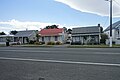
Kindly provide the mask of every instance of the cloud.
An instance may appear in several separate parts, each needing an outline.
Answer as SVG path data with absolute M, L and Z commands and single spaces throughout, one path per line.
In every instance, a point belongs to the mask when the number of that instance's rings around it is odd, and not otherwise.
M 109 16 L 109 2 L 104 0 L 55 0 L 55 1 L 63 3 L 71 7 L 72 8 L 80 11 L 83 12 L 91 13 L 103 16 Z M 120 17 L 120 0 L 113 0 L 113 16 L 116 17 Z
M 2 22 L 4 21 L 0 22 L 0 31 L 3 31 L 7 33 L 11 31 L 12 30 L 18 30 L 16 31 L 23 30 L 27 30 L 25 29 L 32 30 L 40 30 L 40 28 L 44 28 L 46 26 L 55 24 L 60 26 L 58 27 L 63 27 L 59 24 L 53 23 L 48 23 L 38 22 L 34 22 L 28 21 L 24 22 L 13 19 L 8 21 Z

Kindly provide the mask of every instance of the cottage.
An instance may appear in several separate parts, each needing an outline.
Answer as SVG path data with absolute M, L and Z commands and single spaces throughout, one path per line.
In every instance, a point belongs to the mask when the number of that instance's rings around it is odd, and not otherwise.
M 35 41 L 36 39 L 36 34 L 37 30 L 27 30 L 23 31 L 18 31 L 18 33 L 14 35 L 14 42 L 19 42 L 23 44 L 24 43 L 28 43 L 30 40 Z
M 101 29 L 100 24 L 97 26 L 93 26 L 85 27 L 73 28 L 72 33 L 72 44 L 99 44 L 100 43 L 100 39 Z
M 65 41 L 65 33 L 63 28 L 55 28 L 51 29 L 42 29 L 39 33 L 40 37 L 40 41 L 47 43 L 48 42 L 58 42 L 58 41 L 62 43 L 66 42 Z
M 0 44 L 6 44 L 6 42 L 10 42 L 10 44 L 12 44 L 14 40 L 14 35 L 0 35 Z
M 112 39 L 113 43 L 118 44 L 120 44 L 120 21 L 118 21 L 113 24 L 112 25 Z M 108 36 L 108 38 L 110 38 L 110 26 L 109 26 L 104 30 L 104 34 L 105 32 Z M 106 44 L 109 44 L 109 39 L 106 41 Z

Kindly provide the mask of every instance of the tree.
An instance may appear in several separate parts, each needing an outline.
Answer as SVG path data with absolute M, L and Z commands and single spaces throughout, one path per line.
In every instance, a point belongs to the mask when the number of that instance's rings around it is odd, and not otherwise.
M 27 36 L 26 40 L 28 44 L 29 42 L 29 38 Z
M 7 35 L 3 32 L 0 32 L 0 35 Z
M 63 27 L 65 33 L 66 31 L 67 33 L 67 28 L 65 27 Z
M 100 32 L 103 33 L 103 29 L 104 28 L 100 27 Z
M 58 28 L 58 25 L 53 25 L 49 26 L 46 26 L 45 29 L 53 29 Z
M 10 34 L 14 35 L 18 33 L 18 31 L 14 30 L 15 31 L 10 31 Z
M 100 43 L 102 44 L 106 44 L 106 39 L 108 39 L 108 35 L 104 33 L 103 34 L 102 32 L 101 37 Z
M 72 33 L 72 29 L 68 29 L 67 31 L 69 35 L 70 34 Z
M 36 37 L 36 41 L 39 42 L 39 38 L 40 36 L 37 32 Z

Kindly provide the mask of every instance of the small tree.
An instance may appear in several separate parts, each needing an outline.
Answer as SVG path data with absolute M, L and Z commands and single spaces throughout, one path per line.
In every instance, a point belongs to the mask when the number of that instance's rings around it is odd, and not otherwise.
M 36 37 L 36 41 L 39 42 L 39 38 L 40 36 L 37 32 Z
M 26 40 L 28 44 L 29 42 L 29 38 L 27 36 Z
M 0 35 L 7 35 L 3 32 L 0 32 Z
M 103 34 L 102 32 L 101 37 L 100 43 L 102 44 L 106 44 L 106 39 L 108 39 L 108 35 L 104 33 Z
M 68 29 L 67 31 L 70 35 L 72 33 L 72 29 Z
M 49 26 L 46 26 L 45 29 L 53 29 L 58 28 L 58 25 L 53 25 Z
M 14 30 L 15 31 L 10 31 L 10 34 L 14 35 L 18 33 L 18 31 Z

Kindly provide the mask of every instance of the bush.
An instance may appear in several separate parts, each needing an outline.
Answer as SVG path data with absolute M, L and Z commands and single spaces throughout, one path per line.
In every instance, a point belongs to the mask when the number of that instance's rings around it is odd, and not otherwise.
M 45 44 L 45 42 L 41 41 L 40 44 Z
M 115 45 L 115 41 L 111 41 L 113 42 L 111 43 Z
M 58 41 L 57 43 L 56 41 L 56 45 L 62 45 L 62 43 Z
M 48 42 L 47 45 L 55 45 L 55 42 Z
M 40 42 L 34 42 L 34 44 L 38 45 L 42 45 L 41 44 Z
M 71 42 L 71 45 L 81 45 L 81 42 Z
M 36 41 L 30 40 L 29 44 L 34 44 L 35 42 Z

